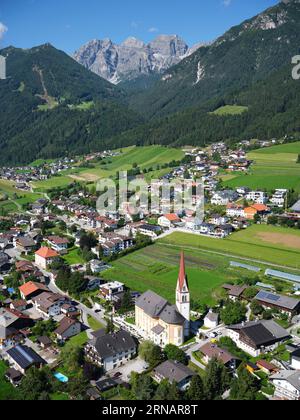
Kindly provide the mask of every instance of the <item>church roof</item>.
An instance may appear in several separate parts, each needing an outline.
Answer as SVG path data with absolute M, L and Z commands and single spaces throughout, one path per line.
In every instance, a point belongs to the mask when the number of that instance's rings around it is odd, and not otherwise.
M 175 305 L 170 305 L 167 300 L 164 299 L 155 293 L 151 291 L 147 291 L 137 300 L 136 305 L 138 308 L 142 309 L 145 313 L 153 318 L 158 318 L 169 324 L 180 325 L 184 324 L 185 320 L 183 316 L 179 312 Z
M 178 281 L 178 287 L 179 291 L 182 291 L 185 285 L 188 289 L 188 285 L 187 278 L 185 268 L 185 258 L 184 253 L 182 250 L 181 256 L 180 267 Z

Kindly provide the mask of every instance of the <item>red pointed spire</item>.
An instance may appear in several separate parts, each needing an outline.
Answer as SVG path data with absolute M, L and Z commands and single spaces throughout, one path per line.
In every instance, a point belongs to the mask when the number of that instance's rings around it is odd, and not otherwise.
M 183 250 L 181 254 L 180 267 L 178 281 L 178 287 L 179 291 L 182 291 L 184 286 L 188 287 L 187 278 L 185 270 L 185 258 Z

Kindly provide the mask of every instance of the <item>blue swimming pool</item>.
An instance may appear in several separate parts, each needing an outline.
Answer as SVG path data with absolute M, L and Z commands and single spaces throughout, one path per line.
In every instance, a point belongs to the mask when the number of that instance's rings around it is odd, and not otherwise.
M 54 376 L 57 380 L 63 383 L 68 383 L 69 379 L 64 375 L 60 373 L 55 373 Z

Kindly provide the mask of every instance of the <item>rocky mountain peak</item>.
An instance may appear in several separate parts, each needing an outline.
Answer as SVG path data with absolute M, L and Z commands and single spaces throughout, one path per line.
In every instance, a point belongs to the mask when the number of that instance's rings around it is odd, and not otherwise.
M 90 41 L 75 52 L 74 59 L 81 64 L 95 73 L 111 82 L 116 84 L 122 81 L 132 80 L 144 75 L 161 74 L 170 67 L 180 62 L 189 52 L 189 48 L 185 41 L 177 35 L 159 35 L 147 45 L 142 41 L 134 37 L 130 37 L 120 44 L 115 44 L 109 39 Z

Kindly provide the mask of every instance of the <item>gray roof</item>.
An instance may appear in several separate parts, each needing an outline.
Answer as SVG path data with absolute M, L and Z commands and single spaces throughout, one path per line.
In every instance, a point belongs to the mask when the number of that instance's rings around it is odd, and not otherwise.
M 300 391 L 300 372 L 298 371 L 285 370 L 284 371 L 280 371 L 280 372 L 275 374 L 270 377 L 271 380 L 284 380 L 291 384 L 294 387 L 299 391 Z
M 157 326 L 156 324 L 156 326 L 152 328 L 152 332 L 157 335 L 159 336 L 160 335 L 165 331 L 165 328 L 158 324 Z
M 176 361 L 172 361 L 168 360 L 160 365 L 158 367 L 154 369 L 154 373 L 161 377 L 165 379 L 167 379 L 172 383 L 174 382 L 179 383 L 195 375 L 195 373 L 187 367 L 184 365 Z
M 143 310 L 146 314 L 152 317 L 158 317 L 161 312 L 168 303 L 167 300 L 166 300 L 155 293 L 151 291 L 147 291 L 137 299 L 136 306 Z
M 137 347 L 137 343 L 133 337 L 127 332 L 123 330 L 119 330 L 121 331 L 111 334 L 107 334 L 94 339 L 88 343 L 93 346 L 96 350 L 99 355 L 102 359 L 105 359 L 130 350 Z
M 246 323 L 229 326 L 227 328 L 233 330 L 242 332 L 247 336 L 255 343 L 256 347 L 260 347 L 272 343 L 286 339 L 289 337 L 289 333 L 275 322 L 276 321 L 270 320 L 263 320 L 261 321 L 254 321 Z
M 40 357 L 32 348 L 25 346 L 21 345 L 17 345 L 17 346 L 7 351 L 7 353 L 17 364 L 19 366 L 23 369 L 27 369 L 33 365 L 37 365 L 46 364 L 45 360 Z
M 219 314 L 217 313 L 209 312 L 206 316 L 205 318 L 212 322 L 218 322 L 219 320 Z
M 296 203 L 295 203 L 291 209 L 292 211 L 296 212 L 300 212 L 300 200 Z
M 145 313 L 153 318 L 158 318 L 169 324 L 180 325 L 184 324 L 185 320 L 183 316 L 179 312 L 176 306 L 168 303 L 168 301 L 151 291 L 147 291 L 141 296 L 137 299 L 136 306 L 143 310 Z
M 267 304 L 275 305 L 288 310 L 295 310 L 300 304 L 300 300 L 288 297 L 282 295 L 278 295 L 273 293 L 262 291 L 260 291 L 254 299 Z

